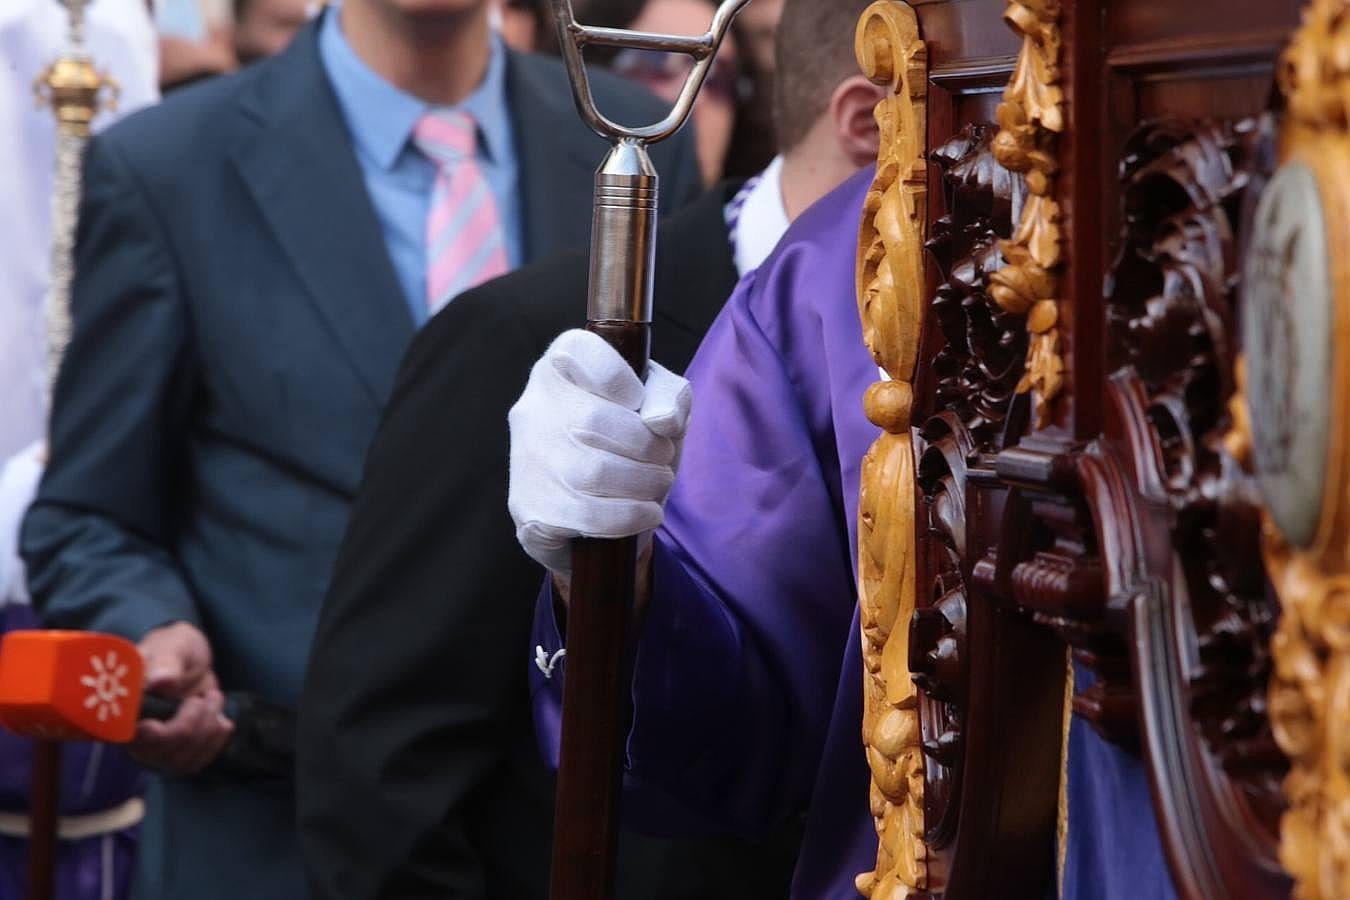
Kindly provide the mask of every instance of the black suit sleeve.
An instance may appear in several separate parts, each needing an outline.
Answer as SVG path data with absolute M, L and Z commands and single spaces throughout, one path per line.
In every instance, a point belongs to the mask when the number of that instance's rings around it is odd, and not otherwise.
M 663 209 L 668 213 L 679 210 L 704 192 L 696 151 L 692 122 L 674 137 L 670 165 L 663 172 L 668 180 L 661 189 L 668 201 L 663 201 Z
M 529 900 L 546 894 L 552 789 L 534 743 L 525 676 L 529 658 L 525 645 L 542 572 L 518 547 L 506 506 L 507 416 L 546 340 L 536 308 L 527 327 L 518 307 L 521 299 L 560 310 L 556 330 L 584 301 L 568 295 L 585 284 L 584 258 L 572 256 L 566 277 L 548 269 L 491 283 L 456 300 L 424 327 L 405 358 L 390 405 L 368 458 L 367 469 L 320 620 L 307 677 L 299 727 L 298 802 L 302 843 L 316 900 L 487 898 Z

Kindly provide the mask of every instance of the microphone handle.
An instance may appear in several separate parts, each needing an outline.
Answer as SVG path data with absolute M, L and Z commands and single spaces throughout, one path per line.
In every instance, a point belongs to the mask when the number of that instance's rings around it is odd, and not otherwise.
M 235 723 L 235 730 L 213 766 L 216 770 L 249 780 L 288 779 L 293 773 L 295 746 L 295 712 L 246 693 L 231 693 L 226 695 L 225 715 Z M 180 700 L 146 692 L 142 698 L 140 718 L 144 720 L 167 721 L 175 716 L 181 704 Z
M 140 713 L 140 720 L 168 721 L 175 716 L 181 704 L 180 700 L 146 692 L 142 697 Z

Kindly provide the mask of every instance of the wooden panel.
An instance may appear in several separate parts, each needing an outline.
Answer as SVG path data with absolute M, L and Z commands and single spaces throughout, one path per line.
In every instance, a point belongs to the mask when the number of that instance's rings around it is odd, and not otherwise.
M 1106 38 L 1112 66 L 1117 66 L 1126 58 L 1137 60 L 1165 58 L 1171 67 L 1193 70 L 1221 61 L 1246 60 L 1267 67 L 1286 43 L 1299 19 L 1301 4 L 1282 0 L 1221 0 L 1217 2 L 1179 2 L 1175 0 L 1130 0 L 1106 5 Z
M 912 4 L 918 14 L 922 33 L 929 48 L 930 72 L 935 80 L 942 81 L 952 68 L 966 73 L 973 70 L 1003 67 L 1009 74 L 1020 43 L 1001 20 L 1006 0 L 916 0 Z
M 1017 896 L 1036 881 L 990 882 L 967 871 L 981 855 L 997 860 L 1000 834 L 967 821 L 976 809 L 997 810 L 1007 787 L 971 765 L 997 740 L 1059 758 L 1041 737 L 1065 643 L 1097 676 L 1096 688 L 1075 700 L 1074 709 L 1109 739 L 1145 756 L 1173 878 L 1184 900 L 1263 900 L 1289 894 L 1273 849 L 1282 763 L 1270 739 L 1262 686 L 1270 665 L 1263 648 L 1273 620 L 1249 551 L 1234 559 L 1231 547 L 1250 547 L 1257 537 L 1248 488 L 1220 445 L 1232 383 L 1220 376 L 1233 361 L 1233 298 L 1226 287 L 1197 299 L 1166 255 L 1189 247 L 1187 262 L 1223 286 L 1235 283 L 1244 196 L 1256 194 L 1267 166 L 1268 133 L 1253 120 L 1270 106 L 1275 59 L 1300 17 L 1296 0 L 937 0 L 914 0 L 931 62 L 929 101 L 929 306 L 915 388 L 915 421 L 922 424 L 916 475 L 920 586 L 909 661 L 921 694 L 928 773 L 925 813 L 934 855 L 932 888 L 951 897 Z M 988 365 L 1009 347 L 1026 347 L 1025 318 L 993 305 L 974 233 L 1007 234 L 1012 222 L 989 213 L 989 166 L 969 125 L 993 122 L 1022 44 L 1001 17 L 1011 6 L 1031 33 L 1052 22 L 1064 44 L 1039 96 L 1051 104 L 1055 86 L 1063 89 L 1064 129 L 1044 128 L 1031 147 L 1058 163 L 1048 169 L 1062 242 L 1053 303 L 1065 388 L 1045 401 L 1008 394 L 1007 369 Z M 1010 724 L 984 678 L 1012 652 L 1040 652 L 1017 699 L 1024 721 Z M 1172 220 L 1147 220 L 1145 209 L 1227 235 L 1219 244 L 1179 245 Z M 1037 859 L 1050 838 L 1035 829 L 1024 850 Z M 1143 355 L 1124 351 L 1147 334 L 1156 341 Z M 1039 768 L 1023 756 L 1028 783 L 1041 787 Z M 1026 192 L 1008 197 L 1016 216 Z M 969 145 L 954 153 L 956 135 Z

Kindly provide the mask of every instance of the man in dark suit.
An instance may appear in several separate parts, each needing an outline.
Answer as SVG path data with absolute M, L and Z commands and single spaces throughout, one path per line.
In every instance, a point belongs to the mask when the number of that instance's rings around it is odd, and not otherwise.
M 404 350 L 419 323 L 474 280 L 584 240 L 589 226 L 593 170 L 605 147 L 577 121 L 564 72 L 556 60 L 513 55 L 488 30 L 486 0 L 347 0 L 302 32 L 289 50 L 238 75 L 198 86 L 105 132 L 89 145 L 73 304 L 74 336 L 56 389 L 48 470 L 22 533 L 34 600 L 50 625 L 117 632 L 139 642 L 153 691 L 184 699 L 179 715 L 167 723 L 142 723 L 132 750 L 160 773 L 150 792 L 136 896 L 150 900 L 301 900 L 307 894 L 294 831 L 293 786 L 245 784 L 208 768 L 232 728 L 222 715 L 222 689 L 247 691 L 295 705 L 318 612 L 367 451 Z M 624 118 L 656 119 L 662 109 L 651 97 L 597 74 L 599 101 Z M 698 178 L 689 142 L 681 139 L 657 157 L 673 202 L 692 194 Z M 484 851 L 450 823 L 436 857 L 469 860 Z
M 374 444 L 320 621 L 305 687 L 299 734 L 299 810 L 303 844 L 317 899 L 330 900 L 483 895 L 482 882 L 461 881 L 454 861 L 425 852 L 446 842 L 446 810 L 470 806 L 482 811 L 468 842 L 498 847 L 510 835 L 520 881 L 488 885 L 488 896 L 523 900 L 544 897 L 552 810 L 550 782 L 539 763 L 531 726 L 523 657 L 542 571 L 520 551 L 506 507 L 507 411 L 524 386 L 531 365 L 557 334 L 584 319 L 588 258 L 577 253 L 514 273 L 469 292 L 435 317 L 417 338 L 401 366 L 393 397 Z M 786 59 L 778 119 L 785 154 L 744 190 L 724 183 L 661 225 L 654 278 L 653 357 L 682 371 L 736 283 L 770 252 L 792 217 L 876 156 L 878 138 L 872 111 L 882 91 L 856 74 L 850 34 L 867 0 L 837 2 L 838 40 L 823 40 L 800 14 L 812 0 L 801 0 L 780 28 Z M 661 847 L 628 835 L 620 868 L 620 891 L 625 899 L 785 897 L 794 854 L 790 839 L 762 847 L 721 841 Z

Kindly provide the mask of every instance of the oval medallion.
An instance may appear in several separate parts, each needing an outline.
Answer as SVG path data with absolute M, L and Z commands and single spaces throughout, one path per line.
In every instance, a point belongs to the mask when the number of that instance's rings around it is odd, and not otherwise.
M 1306 547 L 1314 541 L 1321 516 L 1328 450 L 1332 364 L 1333 301 L 1323 205 L 1314 171 L 1299 161 L 1282 165 L 1260 198 L 1244 267 L 1242 335 L 1247 364 L 1247 389 L 1257 481 L 1274 522 L 1290 545 Z

